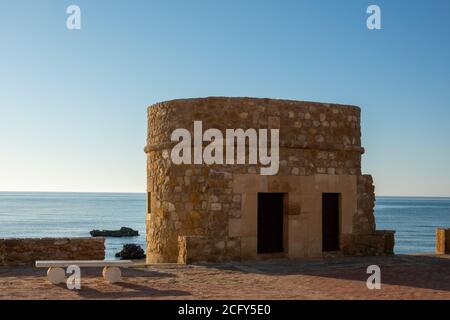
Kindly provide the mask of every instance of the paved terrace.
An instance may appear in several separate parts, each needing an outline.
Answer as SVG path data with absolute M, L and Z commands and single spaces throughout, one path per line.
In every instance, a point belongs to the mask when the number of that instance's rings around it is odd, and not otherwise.
M 437 257 L 432 255 L 398 255 L 391 257 L 339 258 L 320 260 L 279 260 L 197 265 L 165 265 L 138 267 L 123 270 L 123 282 L 112 285 L 105 283 L 101 275 L 101 269 L 82 269 L 82 290 L 69 290 L 65 285 L 53 286 L 46 281 L 45 270 L 32 267 L 0 267 L 0 299 L 450 299 L 450 256 Z M 380 265 L 382 273 L 382 286 L 380 290 L 369 290 L 366 286 L 366 267 L 373 264 Z

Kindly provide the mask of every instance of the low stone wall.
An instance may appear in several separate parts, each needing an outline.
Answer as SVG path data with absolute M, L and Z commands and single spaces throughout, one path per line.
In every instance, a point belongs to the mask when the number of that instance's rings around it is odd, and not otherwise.
M 371 256 L 390 255 L 394 253 L 395 236 L 395 231 L 385 230 L 378 230 L 373 233 L 369 234 L 351 234 L 343 235 L 342 242 L 342 250 L 344 255 L 355 256 Z
M 241 247 L 240 239 L 234 238 L 219 239 L 210 237 L 200 236 L 178 236 L 178 250 L 179 254 L 178 259 L 178 263 L 185 264 L 196 262 L 211 262 L 241 260 L 240 246 Z
M 23 238 L 21 239 L 17 238 L 15 239 L 0 239 L 0 266 L 31 265 L 37 260 L 103 260 L 105 256 L 105 251 L 104 238 Z
M 436 254 L 450 254 L 450 229 L 438 228 L 436 230 Z
M 178 263 L 185 264 L 196 262 L 206 262 L 237 261 L 241 260 L 241 255 L 240 248 L 241 244 L 239 238 L 230 238 L 220 239 L 203 236 L 178 236 Z M 395 231 L 385 230 L 379 230 L 369 234 L 349 234 L 343 235 L 342 242 L 342 251 L 344 255 L 353 256 L 375 256 L 392 255 L 394 252 L 395 236 Z

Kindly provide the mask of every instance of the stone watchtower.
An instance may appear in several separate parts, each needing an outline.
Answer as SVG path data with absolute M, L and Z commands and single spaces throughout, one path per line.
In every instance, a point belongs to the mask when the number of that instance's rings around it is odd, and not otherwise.
M 325 254 L 362 255 L 393 254 L 394 231 L 376 231 L 373 211 L 375 198 L 372 176 L 361 174 L 361 155 L 365 152 L 361 146 L 360 109 L 355 106 L 284 100 L 212 97 L 208 98 L 173 100 L 156 104 L 148 108 L 147 164 L 147 263 L 241 260 L 278 256 L 291 258 L 320 257 Z M 175 164 L 171 158 L 171 150 L 178 142 L 170 139 L 174 129 L 185 128 L 195 137 L 194 121 L 202 121 L 203 132 L 212 127 L 224 133 L 229 129 L 279 129 L 279 169 L 276 175 L 260 175 L 261 164 L 250 163 L 240 164 L 215 163 Z M 246 160 L 250 159 L 247 147 Z

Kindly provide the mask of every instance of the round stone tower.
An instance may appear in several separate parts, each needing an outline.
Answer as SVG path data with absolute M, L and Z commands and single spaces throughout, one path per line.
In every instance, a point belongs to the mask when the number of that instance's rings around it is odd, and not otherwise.
M 393 232 L 376 231 L 373 213 L 374 201 L 374 190 L 371 176 L 361 175 L 361 156 L 365 150 L 361 147 L 360 108 L 355 106 L 297 101 L 268 99 L 211 97 L 207 98 L 173 100 L 152 105 L 148 108 L 147 165 L 147 263 L 239 260 L 283 255 L 288 258 L 307 257 L 318 257 L 328 253 L 356 255 L 393 253 Z

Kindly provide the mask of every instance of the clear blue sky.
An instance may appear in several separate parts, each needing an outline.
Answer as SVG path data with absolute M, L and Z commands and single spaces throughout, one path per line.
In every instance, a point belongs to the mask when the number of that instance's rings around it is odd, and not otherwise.
M 255 0 L 125 1 L 76 0 L 70 1 L 0 1 L 0 190 L 99 191 L 145 191 L 145 165 L 146 107 L 158 101 L 186 97 L 211 96 L 254 96 L 355 104 L 362 107 L 363 146 L 367 149 L 363 159 L 363 171 L 374 175 L 377 193 L 383 195 L 450 195 L 450 1 L 361 1 L 357 0 L 337 1 L 260 1 Z M 67 31 L 65 10 L 70 3 L 80 5 L 82 14 L 82 30 Z M 378 4 L 382 11 L 382 31 L 369 31 L 366 27 L 366 9 L 369 4 Z

